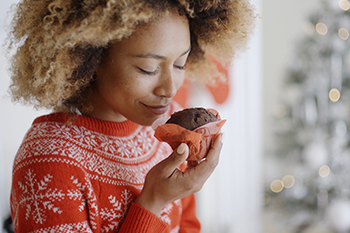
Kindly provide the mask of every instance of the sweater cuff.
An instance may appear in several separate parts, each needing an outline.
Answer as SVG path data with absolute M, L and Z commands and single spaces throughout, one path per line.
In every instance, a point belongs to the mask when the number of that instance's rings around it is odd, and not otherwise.
M 147 233 L 154 232 L 156 233 L 161 232 L 165 232 L 165 231 L 169 226 L 165 223 L 157 216 L 143 207 L 135 203 L 132 203 L 130 208 L 124 221 L 121 227 L 120 232 L 136 233 Z

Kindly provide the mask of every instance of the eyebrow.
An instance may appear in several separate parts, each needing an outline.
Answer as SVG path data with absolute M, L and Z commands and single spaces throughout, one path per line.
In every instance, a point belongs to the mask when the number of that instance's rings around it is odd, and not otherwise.
M 143 54 L 137 55 L 134 57 L 143 58 L 151 58 L 165 60 L 166 58 L 166 57 L 161 55 L 150 53 L 146 54 Z M 185 55 L 191 51 L 191 46 L 189 46 L 189 47 L 183 54 L 182 53 L 180 57 Z

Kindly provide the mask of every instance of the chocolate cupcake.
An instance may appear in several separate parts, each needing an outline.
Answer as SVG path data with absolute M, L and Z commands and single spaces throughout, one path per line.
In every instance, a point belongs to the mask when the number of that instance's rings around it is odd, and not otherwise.
M 166 123 L 171 123 L 179 125 L 187 129 L 192 131 L 193 130 L 208 123 L 218 121 L 217 117 L 211 112 L 203 108 L 198 107 L 200 108 L 188 108 L 181 111 L 175 112 Z
M 195 161 L 202 160 L 207 154 L 213 141 L 220 132 L 221 128 L 227 120 L 221 120 L 220 116 L 215 109 L 196 108 L 189 108 L 174 113 L 167 122 L 156 127 L 154 136 L 160 141 L 167 142 L 174 150 L 182 143 L 186 143 L 189 148 L 189 154 L 188 161 Z

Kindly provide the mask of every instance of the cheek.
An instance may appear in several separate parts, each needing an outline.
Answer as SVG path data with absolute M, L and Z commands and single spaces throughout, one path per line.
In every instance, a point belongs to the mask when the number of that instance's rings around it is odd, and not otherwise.
M 176 79 L 175 84 L 177 88 L 177 90 L 181 87 L 184 82 L 185 77 L 184 73 L 183 75 L 180 75 L 179 78 Z
M 152 82 L 146 78 L 144 77 L 138 77 L 132 76 L 134 77 L 130 77 L 127 79 L 123 80 L 118 84 L 121 85 L 117 88 L 123 93 L 131 98 L 136 99 L 148 96 L 152 91 Z
M 133 85 L 132 83 L 133 79 L 132 76 L 130 76 L 128 72 L 125 72 L 121 69 L 117 69 L 120 71 L 115 71 L 113 74 L 108 76 L 109 77 L 104 84 L 110 91 L 119 92 L 128 92 L 132 90 L 133 89 Z

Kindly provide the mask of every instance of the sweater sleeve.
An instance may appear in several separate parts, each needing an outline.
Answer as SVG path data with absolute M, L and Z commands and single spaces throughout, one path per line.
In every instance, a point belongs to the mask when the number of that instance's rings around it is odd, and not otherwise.
M 168 232 L 169 230 L 169 226 L 165 223 L 157 216 L 151 212 L 147 210 L 138 204 L 132 203 L 130 208 L 122 225 L 120 231 L 119 229 L 119 233 L 157 233 Z
M 199 221 L 196 216 L 196 205 L 195 194 L 192 194 L 182 199 L 182 206 L 183 210 L 180 224 L 180 228 L 179 233 L 199 233 L 201 229 L 201 226 Z
M 152 213 L 141 206 L 134 203 L 133 202 L 122 225 L 119 233 L 156 233 L 169 232 L 169 226 L 165 223 L 158 217 Z M 182 208 L 183 208 L 180 225 L 179 233 L 199 233 L 201 228 L 200 222 L 198 220 L 196 216 L 196 208 L 195 195 L 193 194 L 182 199 Z
M 36 157 L 26 159 L 14 166 L 11 194 L 11 211 L 15 232 L 19 232 L 23 233 L 28 232 L 66 232 L 97 232 L 100 224 L 96 218 L 97 210 L 96 196 L 91 187 L 91 183 L 85 176 L 83 171 L 77 167 L 70 165 L 71 161 L 52 157 Z
M 122 225 L 119 233 L 153 233 L 170 232 L 169 225 L 164 222 L 157 216 L 152 213 L 141 206 L 134 203 L 132 203 L 130 208 Z M 179 233 L 199 233 L 201 228 L 200 222 L 198 220 L 196 216 L 196 204 L 195 195 L 193 194 L 185 197 L 181 199 L 182 207 L 182 212 L 181 216 Z M 180 166 L 180 170 L 184 170 L 187 165 L 185 163 Z

